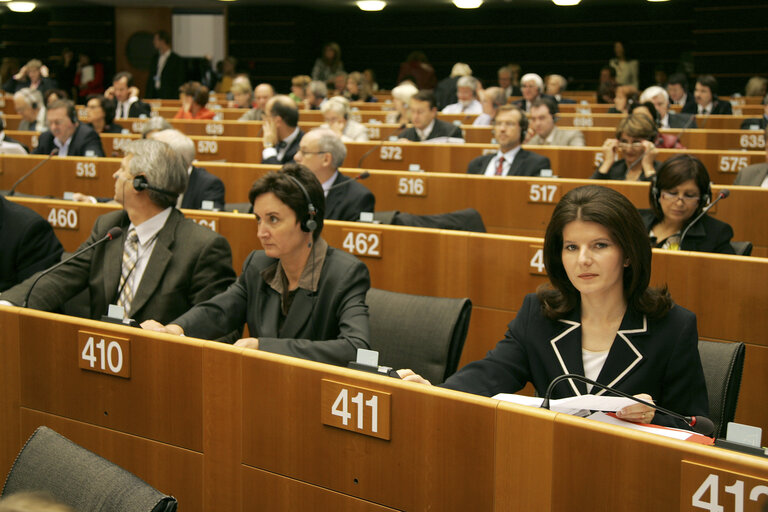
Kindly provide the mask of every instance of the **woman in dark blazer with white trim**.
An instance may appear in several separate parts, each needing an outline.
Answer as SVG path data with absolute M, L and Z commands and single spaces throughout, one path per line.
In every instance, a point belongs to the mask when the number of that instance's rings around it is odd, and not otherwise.
M 537 293 L 528 295 L 514 320 L 509 325 L 505 336 L 485 358 L 465 366 L 442 385 L 447 388 L 488 396 L 519 391 L 530 381 L 541 396 L 554 378 L 569 372 L 584 375 L 600 383 L 639 397 L 686 416 L 706 416 L 708 412 L 707 391 L 698 351 L 698 339 L 695 314 L 673 303 L 666 289 L 650 288 L 651 252 L 645 228 L 636 209 L 625 197 L 613 190 L 597 186 L 586 186 L 569 191 L 556 206 L 545 236 L 544 261 L 551 284 L 540 287 Z M 625 407 L 617 413 L 618 417 L 633 422 L 658 424 L 686 428 L 685 423 L 639 403 Z M 606 394 L 604 390 L 590 390 L 582 382 L 564 381 L 555 388 L 553 398 L 559 398 L 589 393 Z M 425 382 L 409 370 L 400 370 L 404 379 Z

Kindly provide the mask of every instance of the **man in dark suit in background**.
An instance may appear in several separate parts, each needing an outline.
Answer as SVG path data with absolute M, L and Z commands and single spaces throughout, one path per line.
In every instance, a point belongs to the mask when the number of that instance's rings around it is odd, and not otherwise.
M 58 149 L 58 156 L 71 156 L 104 157 L 104 153 L 99 135 L 88 125 L 78 121 L 74 104 L 68 100 L 56 100 L 49 105 L 47 113 L 47 121 L 49 130 L 40 135 L 38 145 L 32 153 L 37 154 L 50 154 L 54 149 Z
M 693 95 L 689 93 L 687 77 L 682 73 L 674 73 L 669 77 L 666 88 L 670 99 L 670 105 L 677 105 L 682 107 L 682 112 L 688 112 L 695 113 L 696 107 L 695 101 Z
M 262 164 L 283 164 L 294 162 L 294 157 L 299 148 L 299 144 L 305 133 L 298 128 L 299 114 L 297 104 L 287 95 L 278 95 L 273 97 L 267 102 L 263 118 L 263 141 Z
M 2 240 L 2 249 L 0 249 L 0 293 L 26 279 L 36 272 L 49 267 L 60 259 L 63 249 L 50 224 L 42 217 L 31 209 L 7 200 L 0 195 L 0 240 Z
M 203 201 L 209 201 L 213 209 L 223 210 L 225 202 L 225 187 L 221 179 L 203 168 L 192 166 L 196 156 L 194 141 L 178 130 L 172 129 L 152 133 L 148 138 L 166 143 L 182 158 L 183 164 L 188 173 L 189 179 L 186 190 L 180 195 L 177 207 L 187 209 L 203 209 Z
M 90 291 L 90 318 L 98 319 L 107 312 L 110 303 L 124 307 L 126 315 L 140 322 L 152 318 L 170 322 L 195 305 L 208 299 L 225 290 L 235 280 L 229 243 L 220 235 L 187 219 L 174 207 L 178 196 L 186 188 L 187 174 L 180 157 L 167 145 L 154 140 L 138 140 L 127 145 L 120 169 L 115 172 L 115 199 L 125 208 L 102 215 L 96 221 L 89 238 L 82 247 L 102 239 L 113 227 L 120 226 L 123 231 L 121 236 L 97 246 L 40 279 L 30 295 L 28 307 L 48 311 L 55 310 L 84 289 Z M 0 294 L 0 300 L 21 305 L 31 284 L 32 278 Z
M 540 155 L 522 149 L 521 145 L 528 128 L 528 119 L 518 106 L 511 105 L 499 107 L 494 123 L 494 135 L 499 144 L 499 149 L 497 153 L 480 156 L 472 160 L 468 165 L 467 174 L 481 174 L 487 176 L 539 176 L 542 169 L 552 169 L 549 159 Z
M 695 104 L 692 108 L 689 104 L 683 108 L 682 113 L 692 114 L 696 114 L 700 116 L 713 115 L 732 115 L 732 108 L 730 102 L 726 101 L 720 101 L 717 96 L 718 83 L 712 75 L 700 75 L 697 79 L 694 94 Z
M 750 130 L 765 129 L 768 125 L 768 94 L 763 98 L 762 102 L 764 109 L 763 115 L 759 118 L 749 118 L 743 121 L 739 129 L 752 129 Z
M 304 165 L 312 171 L 321 183 L 326 198 L 324 218 L 334 220 L 358 221 L 361 212 L 373 212 L 375 205 L 375 197 L 365 186 L 339 173 L 338 169 L 343 163 L 346 157 L 347 151 L 341 139 L 330 129 L 319 128 L 311 131 L 303 137 L 300 143 L 300 147 L 295 159 L 297 163 Z
M 695 117 L 691 114 L 675 113 L 669 111 L 669 106 L 670 98 L 667 91 L 663 88 L 659 86 L 651 86 L 644 90 L 639 99 L 640 104 L 650 101 L 655 107 L 659 117 L 658 122 L 658 127 L 668 129 L 693 129 L 697 128 Z
M 437 119 L 437 108 L 434 95 L 431 91 L 421 91 L 412 97 L 409 104 L 412 125 L 414 126 L 403 131 L 400 135 L 400 140 L 405 141 L 421 142 L 433 139 L 446 137 L 463 139 L 463 135 L 460 127 L 451 124 Z
M 149 104 L 141 101 L 138 97 L 138 92 L 133 83 L 133 77 L 131 73 L 123 71 L 116 74 L 113 80 L 113 85 L 105 93 L 105 97 L 114 99 L 116 103 L 116 112 L 115 119 L 150 117 L 151 113 L 151 108 Z
M 562 75 L 552 74 L 545 77 L 545 90 L 546 94 L 552 97 L 558 104 L 576 104 L 575 100 L 561 97 L 563 92 L 564 93 L 567 87 L 567 80 Z
M 171 37 L 166 31 L 158 31 L 154 36 L 153 43 L 157 52 L 153 57 L 146 89 L 146 98 L 178 99 L 180 86 L 186 82 L 186 71 L 183 59 L 177 54 L 171 50 Z

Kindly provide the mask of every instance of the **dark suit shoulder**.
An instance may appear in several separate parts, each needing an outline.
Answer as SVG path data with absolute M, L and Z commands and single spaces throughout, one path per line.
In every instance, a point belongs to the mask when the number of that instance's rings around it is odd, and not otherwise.
M 496 154 L 488 154 L 479 156 L 470 161 L 467 168 L 467 173 L 472 174 L 483 174 L 485 171 L 490 161 Z
M 411 141 L 417 142 L 421 141 L 420 140 L 417 133 L 415 127 L 411 127 L 406 129 L 399 135 L 400 138 L 404 138 Z

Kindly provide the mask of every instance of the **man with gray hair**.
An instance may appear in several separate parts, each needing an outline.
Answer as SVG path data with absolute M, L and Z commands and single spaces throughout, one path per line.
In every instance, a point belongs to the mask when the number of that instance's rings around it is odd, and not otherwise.
M 375 205 L 375 197 L 364 185 L 339 173 L 338 169 L 343 163 L 346 157 L 347 151 L 342 141 L 332 130 L 325 128 L 317 128 L 306 134 L 300 141 L 299 150 L 296 154 L 295 161 L 309 168 L 316 176 L 322 185 L 323 190 L 326 197 L 325 219 L 352 221 L 358 221 L 361 212 L 373 212 Z
M 261 83 L 254 89 L 253 100 L 253 108 L 249 110 L 238 119 L 240 121 L 255 121 L 262 120 L 267 102 L 275 95 L 274 87 L 267 83 Z
M 521 79 L 522 99 L 514 102 L 513 104 L 518 106 L 526 113 L 530 112 L 531 103 L 541 96 L 544 90 L 544 84 L 542 79 L 537 73 L 526 73 Z
M 545 89 L 547 95 L 551 96 L 558 104 L 576 104 L 575 100 L 562 97 L 562 93 L 566 90 L 568 81 L 562 75 L 554 74 L 550 74 L 545 78 L 546 85 Z
M 21 120 L 17 128 L 20 131 L 34 131 L 43 132 L 47 130 L 46 115 L 46 110 L 42 94 L 38 91 L 27 88 L 23 88 L 15 92 L 13 97 L 16 113 L 21 116 Z
M 349 119 L 350 110 L 350 103 L 345 97 L 338 96 L 329 99 L 322 105 L 321 110 L 325 123 L 319 127 L 324 128 L 329 128 L 335 132 L 340 137 L 342 142 L 365 142 L 369 141 L 368 130 L 364 125 L 356 121 Z
M 328 90 L 326 84 L 322 81 L 314 80 L 310 82 L 307 88 L 307 95 L 306 95 L 304 108 L 310 110 L 320 110 L 327 100 Z
M 442 109 L 442 113 L 449 114 L 465 114 L 470 115 L 483 113 L 483 106 L 477 98 L 477 91 L 479 87 L 479 83 L 477 79 L 471 76 L 462 76 L 457 80 L 456 94 L 458 101 L 448 105 Z
M 691 114 L 674 113 L 669 111 L 669 94 L 665 89 L 659 86 L 651 86 L 644 90 L 639 99 L 639 103 L 652 102 L 659 116 L 659 128 L 684 128 L 688 129 L 693 128 L 697 128 L 695 117 Z
M 115 198 L 124 208 L 99 216 L 82 248 L 104 239 L 109 240 L 96 246 L 39 279 L 29 296 L 28 307 L 52 312 L 86 288 L 90 293 L 90 318 L 99 319 L 108 312 L 108 305 L 115 304 L 124 308 L 126 316 L 141 322 L 150 318 L 169 323 L 195 305 L 208 299 L 225 290 L 235 280 L 230 245 L 222 236 L 185 218 L 174 206 L 187 185 L 187 173 L 180 157 L 166 144 L 152 140 L 138 140 L 127 145 L 121 166 L 115 173 Z M 22 305 L 36 275 L 1 294 L 0 303 Z M 122 234 L 111 239 L 106 236 L 115 227 L 122 228 Z
M 147 138 L 167 143 L 182 158 L 183 164 L 188 174 L 188 184 L 185 191 L 181 193 L 176 205 L 177 207 L 187 209 L 206 209 L 223 210 L 225 202 L 225 187 L 221 179 L 202 168 L 193 166 L 196 155 L 194 140 L 177 130 L 172 129 L 155 132 Z

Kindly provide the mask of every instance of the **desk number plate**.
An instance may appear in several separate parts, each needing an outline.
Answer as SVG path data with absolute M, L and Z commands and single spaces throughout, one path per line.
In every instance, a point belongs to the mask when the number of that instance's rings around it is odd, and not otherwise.
M 322 378 L 321 385 L 321 422 L 326 425 L 386 440 L 390 440 L 390 393 L 382 392 L 346 384 Z
M 130 378 L 130 340 L 126 338 L 120 338 L 108 334 L 85 331 L 78 331 L 78 362 L 81 369 L 102 373 L 113 376 L 125 378 Z

